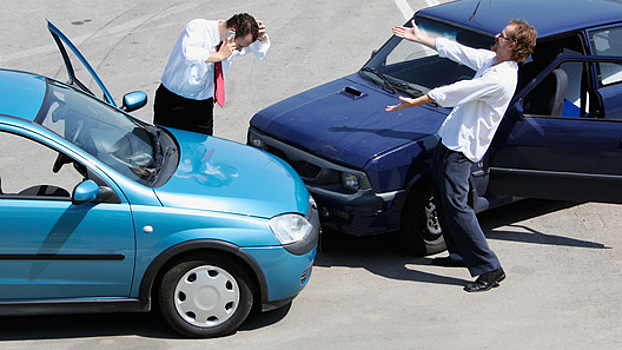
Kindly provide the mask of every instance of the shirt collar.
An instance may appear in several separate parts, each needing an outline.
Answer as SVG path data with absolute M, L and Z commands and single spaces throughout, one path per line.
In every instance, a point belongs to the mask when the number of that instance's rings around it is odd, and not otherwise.
M 216 30 L 212 33 L 213 47 L 216 48 L 222 40 L 221 40 L 219 32 L 219 24 L 222 22 L 226 22 L 223 20 L 219 20 L 215 23 L 217 23 L 216 28 Z

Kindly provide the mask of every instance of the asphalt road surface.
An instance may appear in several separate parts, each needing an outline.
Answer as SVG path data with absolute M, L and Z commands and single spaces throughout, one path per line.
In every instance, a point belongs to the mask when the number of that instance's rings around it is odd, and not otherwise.
M 218 339 L 193 340 L 179 337 L 155 314 L 126 314 L 0 318 L 0 349 L 196 349 L 215 348 L 240 349 L 381 349 L 621 349 L 622 315 L 619 298 L 622 293 L 622 222 L 619 205 L 528 200 L 479 215 L 480 221 L 508 276 L 501 286 L 487 293 L 467 294 L 461 289 L 471 278 L 465 269 L 431 267 L 429 258 L 416 258 L 401 253 L 392 234 L 362 239 L 327 234 L 309 284 L 288 308 L 251 316 L 236 334 Z M 0 15 L 0 66 L 34 72 L 66 80 L 61 58 L 47 29 L 45 19 L 52 21 L 83 51 L 117 101 L 125 92 L 144 90 L 151 100 L 173 44 L 186 22 L 194 18 L 225 19 L 238 12 L 249 12 L 266 23 L 273 46 L 263 61 L 247 56 L 237 60 L 227 76 L 227 105 L 215 109 L 215 135 L 244 143 L 248 122 L 254 113 L 286 97 L 355 71 L 390 35 L 391 26 L 404 23 L 409 13 L 437 1 L 376 0 L 370 1 L 219 1 L 126 0 L 92 1 L 2 0 Z M 151 122 L 152 103 L 134 115 Z

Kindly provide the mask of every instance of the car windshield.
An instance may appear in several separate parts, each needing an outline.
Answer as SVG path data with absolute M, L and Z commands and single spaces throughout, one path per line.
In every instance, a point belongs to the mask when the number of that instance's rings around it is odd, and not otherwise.
M 415 97 L 419 96 L 436 87 L 449 84 L 459 80 L 471 79 L 475 73 L 472 69 L 445 58 L 440 58 L 436 51 L 422 45 L 394 36 L 367 62 L 360 72 L 363 76 L 392 91 L 399 90 Z M 489 48 L 494 42 L 494 38 L 426 19 L 417 19 L 417 25 L 421 31 L 432 37 L 445 37 L 470 47 L 481 48 Z
M 131 118 L 102 102 L 66 86 L 50 81 L 45 103 L 36 120 L 40 124 L 92 155 L 113 169 L 133 180 L 143 184 L 149 183 L 153 178 L 159 167 L 159 158 L 161 151 L 158 142 L 157 128 L 149 126 Z

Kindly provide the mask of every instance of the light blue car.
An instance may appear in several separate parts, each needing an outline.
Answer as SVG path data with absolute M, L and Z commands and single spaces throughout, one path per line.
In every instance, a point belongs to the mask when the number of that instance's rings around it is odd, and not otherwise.
M 146 105 L 146 95 L 140 91 L 125 95 L 122 107 L 118 108 L 99 78 L 73 44 L 53 24 L 47 23 L 66 63 L 69 79 L 67 84 L 34 74 L 0 69 L 0 272 L 0 315 L 66 314 L 71 313 L 148 311 L 157 305 L 168 323 L 179 333 L 193 337 L 211 337 L 232 333 L 245 320 L 254 304 L 267 310 L 288 304 L 307 284 L 315 257 L 320 229 L 316 207 L 303 182 L 291 167 L 275 157 L 247 146 L 214 137 L 155 126 L 136 119 L 125 113 Z M 69 54 L 77 56 L 93 84 L 78 78 Z M 102 90 L 101 100 L 90 90 L 95 88 Z

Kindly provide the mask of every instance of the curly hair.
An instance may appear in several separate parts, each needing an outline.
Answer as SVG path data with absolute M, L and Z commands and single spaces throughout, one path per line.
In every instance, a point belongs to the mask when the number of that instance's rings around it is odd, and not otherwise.
M 252 42 L 256 41 L 259 35 L 259 27 L 257 22 L 254 17 L 247 13 L 243 13 L 239 14 L 236 14 L 226 21 L 226 26 L 229 28 L 234 28 L 236 31 L 236 37 L 243 37 L 249 34 L 252 34 Z
M 512 54 L 512 60 L 520 63 L 525 61 L 533 51 L 536 44 L 537 31 L 524 20 L 516 20 L 512 19 L 509 23 L 513 28 L 512 33 L 509 34 L 510 39 L 515 42 L 515 48 Z

